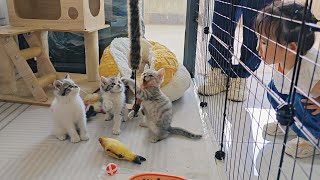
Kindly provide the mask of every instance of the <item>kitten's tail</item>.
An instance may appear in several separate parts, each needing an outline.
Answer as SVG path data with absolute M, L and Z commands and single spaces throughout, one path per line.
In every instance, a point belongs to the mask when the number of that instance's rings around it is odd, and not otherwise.
M 193 139 L 201 139 L 202 137 L 202 135 L 198 135 L 190 132 L 184 129 L 177 127 L 170 127 L 168 131 L 172 134 L 180 135 Z

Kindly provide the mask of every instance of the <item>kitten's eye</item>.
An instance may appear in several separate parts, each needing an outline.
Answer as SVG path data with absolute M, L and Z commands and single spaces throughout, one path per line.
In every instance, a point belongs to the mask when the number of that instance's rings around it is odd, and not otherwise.
M 118 84 L 121 84 L 121 81 L 118 81 Z
M 115 84 L 116 83 L 112 83 L 113 87 Z
M 64 90 L 61 95 L 64 96 L 70 92 L 71 90 L 68 88 L 64 89 Z
M 153 77 L 153 75 L 149 75 L 149 77 Z

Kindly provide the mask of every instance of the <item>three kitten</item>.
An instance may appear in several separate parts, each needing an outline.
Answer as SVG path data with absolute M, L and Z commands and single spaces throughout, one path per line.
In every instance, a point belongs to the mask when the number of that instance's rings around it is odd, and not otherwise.
M 161 91 L 160 86 L 164 78 L 164 68 L 157 71 L 150 69 L 147 64 L 141 76 L 142 80 L 142 84 L 141 87 L 136 86 L 137 98 L 141 100 L 141 109 L 138 111 L 144 115 L 144 121 L 139 125 L 148 127 L 153 134 L 149 140 L 154 143 L 166 138 L 171 134 L 176 134 L 195 139 L 200 139 L 203 135 L 198 135 L 178 127 L 172 127 L 171 124 L 173 116 L 172 108 L 172 104 L 169 98 Z M 89 139 L 87 132 L 85 106 L 80 96 L 80 89 L 68 75 L 62 80 L 57 80 L 54 82 L 55 92 L 54 90 L 55 98 L 50 106 L 53 113 L 54 127 L 54 135 L 60 140 L 65 140 L 68 135 L 73 143 Z M 121 79 L 119 73 L 117 76 L 108 78 L 101 77 L 100 85 L 100 89 L 103 102 L 102 107 L 106 113 L 105 120 L 114 120 L 113 130 L 113 134 L 118 135 L 122 132 L 120 128 L 122 121 L 128 120 L 128 110 L 126 106 L 125 86 L 127 85 L 133 92 L 135 88 L 135 84 L 134 80 L 124 77 Z
M 53 134 L 60 140 L 64 140 L 67 138 L 67 134 L 70 138 L 71 142 L 76 143 L 81 140 L 85 141 L 89 139 L 87 131 L 86 123 L 87 123 L 85 108 L 84 102 L 80 96 L 80 89 L 74 82 L 68 74 L 64 79 L 60 80 L 56 80 L 53 85 L 55 89 L 54 92 L 55 97 L 51 105 L 51 109 L 53 118 Z

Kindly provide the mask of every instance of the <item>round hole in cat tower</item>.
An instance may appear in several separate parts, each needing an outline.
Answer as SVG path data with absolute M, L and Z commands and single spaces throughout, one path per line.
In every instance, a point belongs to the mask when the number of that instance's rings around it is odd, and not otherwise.
M 100 11 L 100 0 L 89 0 L 89 8 L 92 15 L 92 16 L 96 17 L 99 13 Z
M 77 19 L 78 15 L 78 10 L 76 8 L 72 7 L 70 7 L 68 11 L 68 14 L 71 19 Z

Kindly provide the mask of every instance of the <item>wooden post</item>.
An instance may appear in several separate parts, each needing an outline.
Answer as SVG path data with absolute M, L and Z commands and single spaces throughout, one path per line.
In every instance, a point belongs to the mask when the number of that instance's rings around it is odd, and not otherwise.
M 48 55 L 48 59 L 49 57 L 49 52 L 48 37 L 48 31 L 40 31 L 39 33 L 38 31 L 38 35 L 41 42 L 43 51 Z
M 51 62 L 49 58 L 48 41 L 48 31 L 39 31 L 37 32 L 36 32 L 24 34 L 24 36 L 28 43 L 30 47 L 41 47 L 41 53 L 38 57 L 37 55 L 37 62 L 38 74 L 41 76 L 43 76 L 49 73 L 56 73 L 55 69 Z
M 100 80 L 99 79 L 98 67 L 99 65 L 99 58 L 98 31 L 93 31 L 95 32 L 85 32 L 84 35 L 85 45 L 86 63 L 86 72 L 88 80 L 92 82 Z
M 42 52 L 42 51 L 40 47 L 32 47 L 30 48 L 29 48 L 21 50 L 21 54 L 26 60 L 39 56 Z
M 3 41 L 4 42 L 7 40 L 3 37 L 1 37 L 0 40 L 1 44 L 0 42 L 0 94 L 14 94 L 16 91 L 16 82 L 15 75 L 14 66 L 7 54 L 3 45 Z

